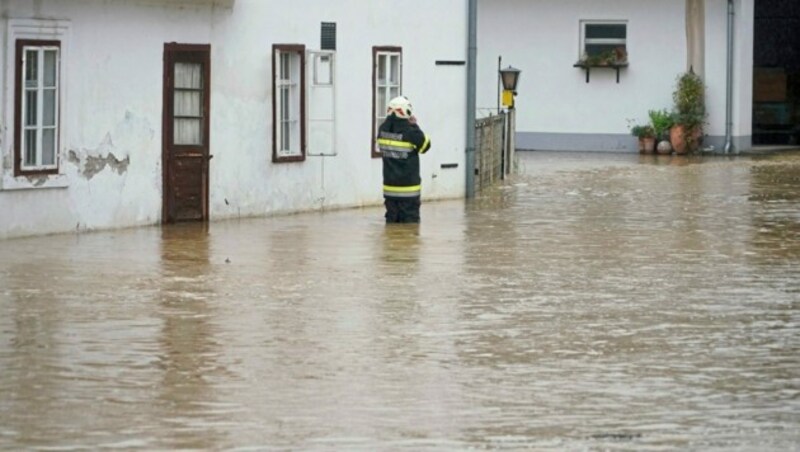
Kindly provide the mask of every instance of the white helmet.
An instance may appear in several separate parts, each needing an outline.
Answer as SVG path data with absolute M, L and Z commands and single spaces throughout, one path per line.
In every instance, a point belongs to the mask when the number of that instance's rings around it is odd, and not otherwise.
M 408 119 L 413 115 L 412 110 L 413 108 L 409 100 L 404 96 L 399 96 L 394 98 L 389 102 L 387 110 L 387 115 L 393 114 L 399 118 Z

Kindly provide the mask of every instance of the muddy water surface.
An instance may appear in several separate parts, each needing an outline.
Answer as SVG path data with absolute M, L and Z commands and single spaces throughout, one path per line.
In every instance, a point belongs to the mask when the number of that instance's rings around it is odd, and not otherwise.
M 378 208 L 282 217 L 14 240 L 0 242 L 0 449 L 130 449 L 359 450 L 437 449 L 788 450 L 800 448 L 800 152 L 736 159 L 528 153 L 520 155 L 521 175 L 473 201 L 425 202 L 421 227 L 385 227 Z

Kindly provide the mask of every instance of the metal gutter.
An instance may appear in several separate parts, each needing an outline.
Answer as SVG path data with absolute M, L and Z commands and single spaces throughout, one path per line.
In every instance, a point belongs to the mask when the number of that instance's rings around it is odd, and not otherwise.
M 732 118 L 733 100 L 733 80 L 734 24 L 735 11 L 734 0 L 728 0 L 727 40 L 726 84 L 726 114 L 725 137 L 724 154 L 730 154 L 735 152 L 732 140 L 732 132 L 733 122 Z
M 467 67 L 467 79 L 466 150 L 466 198 L 473 198 L 475 194 L 474 178 L 475 174 L 475 154 L 476 132 L 475 128 L 476 116 L 476 89 L 477 83 L 476 79 L 477 55 L 477 0 L 468 0 L 468 44 Z

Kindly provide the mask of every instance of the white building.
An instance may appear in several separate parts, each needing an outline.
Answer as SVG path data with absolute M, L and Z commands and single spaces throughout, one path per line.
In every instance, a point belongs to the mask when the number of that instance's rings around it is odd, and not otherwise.
M 777 17 L 800 18 L 800 8 L 750 0 L 409 0 L 403 3 L 351 0 L 0 0 L 2 110 L 0 123 L 0 238 L 152 224 L 184 220 L 210 220 L 382 203 L 381 161 L 374 152 L 374 132 L 387 99 L 400 92 L 411 98 L 423 128 L 432 138 L 433 150 L 422 158 L 423 198 L 430 199 L 469 196 L 472 127 L 468 127 L 473 103 L 478 117 L 498 109 L 497 69 L 511 65 L 523 70 L 516 100 L 517 149 L 635 151 L 635 139 L 629 133 L 630 121 L 646 122 L 648 110 L 671 109 L 676 77 L 691 67 L 704 78 L 707 88 L 708 121 L 704 143 L 719 152 L 748 150 L 777 124 L 790 142 L 800 136 L 800 100 L 787 97 L 800 92 L 800 58 L 761 51 L 754 62 L 753 47 L 774 48 L 775 36 L 798 36 L 793 20 L 785 20 L 781 34 L 771 30 Z M 575 67 L 589 45 L 624 46 L 628 64 L 618 69 Z
M 726 142 L 728 0 L 486 0 L 481 2 L 478 17 L 479 42 L 478 87 L 478 107 L 487 112 L 497 108 L 497 73 L 499 57 L 503 67 L 510 65 L 522 70 L 517 99 L 517 149 L 549 150 L 636 151 L 636 141 L 630 134 L 628 120 L 647 122 L 649 110 L 671 109 L 676 77 L 691 66 L 706 81 L 708 121 L 704 143 L 722 152 Z M 734 33 L 732 67 L 731 142 L 736 150 L 748 150 L 751 145 L 752 125 L 754 0 L 732 0 Z M 607 68 L 585 68 L 574 67 L 588 46 L 599 42 L 626 47 L 629 65 L 618 70 Z M 592 26 L 601 25 L 600 38 L 592 42 Z
M 2 96 L 0 159 L 0 238 L 131 226 L 183 220 L 205 220 L 382 203 L 381 161 L 373 152 L 373 131 L 388 97 L 402 93 L 411 98 L 423 130 L 431 136 L 434 147 L 423 159 L 423 195 L 426 199 L 463 197 L 465 190 L 466 102 L 467 4 L 462 0 L 408 0 L 403 10 L 419 12 L 396 23 L 397 5 L 392 2 L 308 0 L 297 2 L 271 0 L 3 0 L 0 32 L 5 39 L 0 55 Z

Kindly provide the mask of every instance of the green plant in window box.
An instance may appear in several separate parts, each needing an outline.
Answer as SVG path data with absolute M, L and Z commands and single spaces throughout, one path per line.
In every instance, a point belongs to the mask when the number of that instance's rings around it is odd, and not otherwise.
M 608 66 L 614 64 L 616 61 L 616 55 L 613 51 L 609 50 L 596 55 L 596 66 Z
M 604 52 L 589 55 L 584 51 L 577 65 L 592 67 L 603 66 L 610 66 L 614 65 L 627 64 L 627 53 L 624 47 L 617 47 L 616 49 L 604 51 Z

